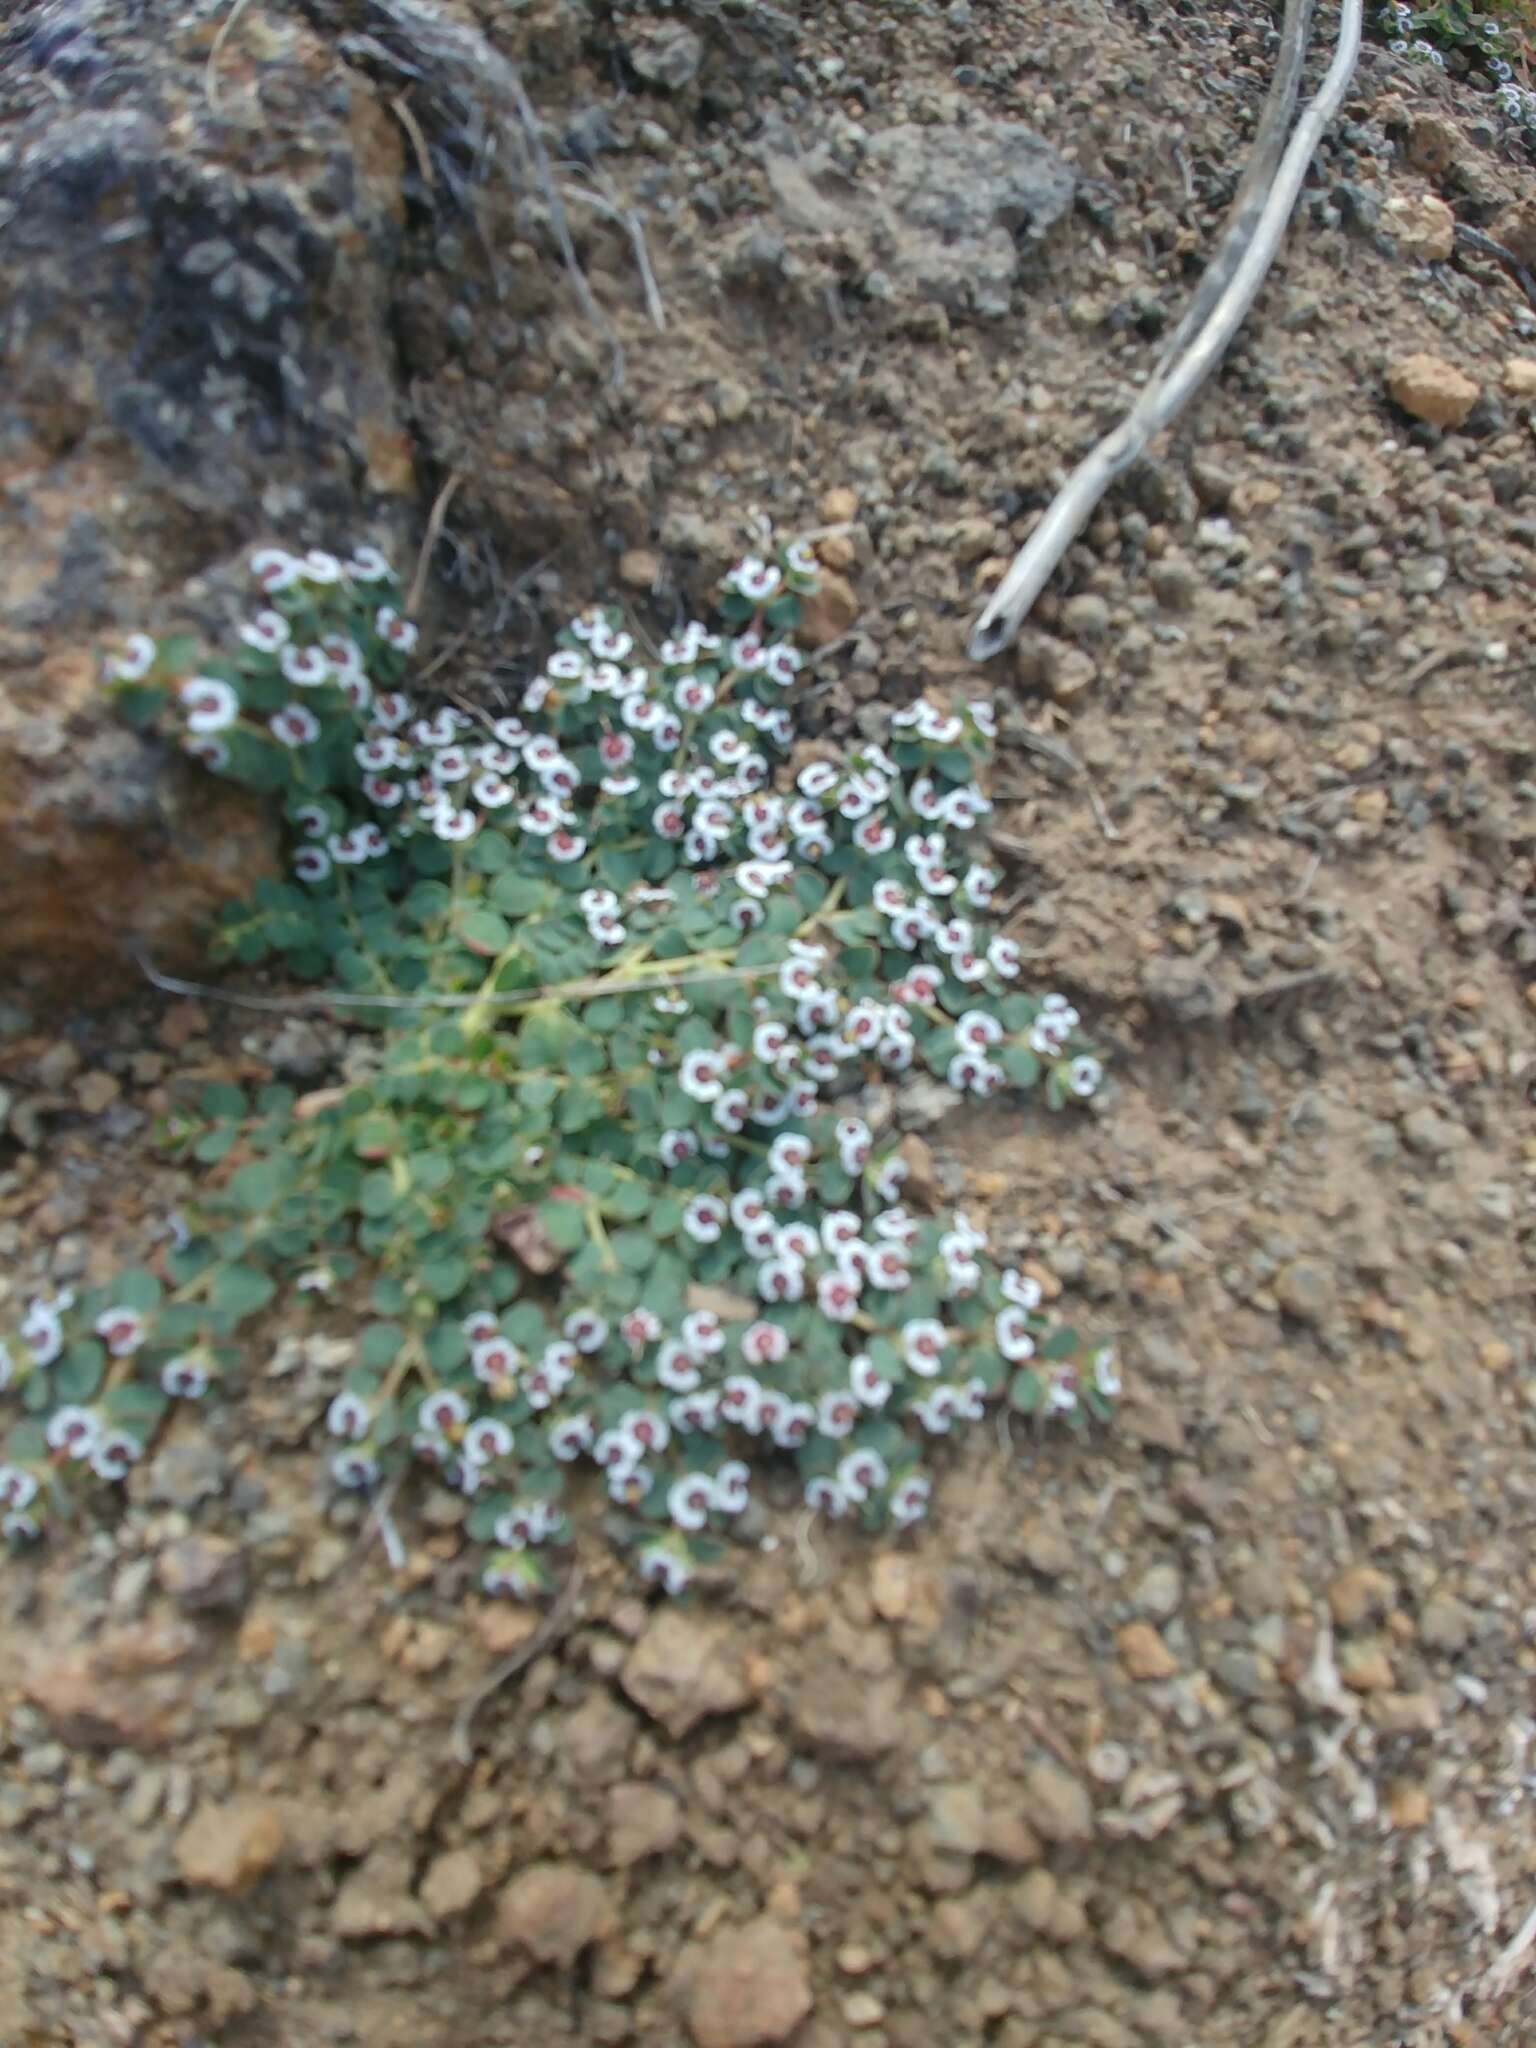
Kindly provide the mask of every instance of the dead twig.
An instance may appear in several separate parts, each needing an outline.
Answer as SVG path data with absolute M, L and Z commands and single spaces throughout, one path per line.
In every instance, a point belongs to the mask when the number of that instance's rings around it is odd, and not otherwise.
M 643 222 L 637 210 L 623 208 L 611 198 L 580 185 L 567 187 L 568 196 L 582 200 L 626 232 L 640 276 L 648 313 L 658 333 L 667 330 L 665 308 L 650 260 Z
M 428 191 L 435 190 L 436 181 L 430 154 L 423 132 L 405 94 L 400 94 L 391 98 L 388 104 L 400 122 L 412 144 L 421 178 Z
M 972 660 L 987 660 L 1011 643 L 1028 611 L 1113 482 L 1137 461 L 1153 438 L 1180 414 L 1224 355 L 1254 303 L 1271 266 L 1323 131 L 1341 103 L 1354 71 L 1361 40 L 1362 0 L 1341 0 L 1336 54 L 1321 86 L 1303 112 L 1254 219 L 1246 203 L 1214 258 L 1220 286 L 1198 287 L 1195 302 L 1205 316 L 1178 358 L 1158 368 L 1124 420 L 1079 463 L 1036 527 L 977 620 L 967 645 Z M 1287 49 L 1304 29 L 1308 7 L 1293 0 L 1287 10 Z M 1288 68 L 1279 74 L 1282 93 Z M 1185 339 L 1186 320 L 1177 332 Z
M 249 5 L 251 0 L 235 0 L 214 35 L 205 67 L 205 97 L 211 111 L 218 112 L 217 65 L 224 46 Z
M 453 1723 L 450 1744 L 454 1759 L 467 1768 L 473 1761 L 472 1727 L 480 1708 L 507 1682 L 568 1632 L 582 1576 L 579 1565 L 574 1565 L 550 1611 L 525 1644 L 505 1658 L 461 1705 Z
M 456 471 L 448 479 L 439 492 L 432 506 L 404 610 L 406 616 L 412 617 L 419 608 L 424 592 L 432 554 L 440 536 L 448 508 L 461 484 L 465 481 L 464 473 Z

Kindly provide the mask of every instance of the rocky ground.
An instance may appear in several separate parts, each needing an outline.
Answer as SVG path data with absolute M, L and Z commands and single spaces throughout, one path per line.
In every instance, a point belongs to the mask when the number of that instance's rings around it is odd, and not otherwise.
M 468 1598 L 454 1501 L 401 1505 L 399 1569 L 351 1503 L 327 1504 L 305 1439 L 345 1339 L 296 1322 L 273 1330 L 246 1404 L 177 1431 L 134 1479 L 127 1516 L 0 1576 L 0 2041 L 91 2048 L 567 2043 L 1026 2048 L 1487 2048 L 1536 2036 L 1532 1246 L 1533 566 L 1532 311 L 1499 265 L 1452 247 L 1453 217 L 1536 255 L 1528 162 L 1475 93 L 1371 49 L 1248 335 L 1178 433 L 1114 496 L 993 682 L 1006 710 L 998 845 L 1038 981 L 1070 990 L 1113 1054 L 1115 1085 L 1090 1119 L 963 1117 L 908 1095 L 946 1185 L 1126 1350 L 1128 1403 L 1107 1440 L 997 1439 L 956 1456 L 927 1527 L 885 1548 L 767 1513 L 737 1571 L 679 1609 L 646 1605 L 594 1539 L 547 1618 Z M 48 830 L 51 886 L 76 888 L 102 980 L 114 969 L 83 862 L 153 825 L 187 917 L 216 889 L 202 825 L 136 756 L 133 800 L 79 828 L 78 801 L 117 772 L 76 685 L 91 639 L 163 600 L 214 617 L 227 557 L 253 535 L 251 421 L 276 420 L 261 520 L 324 541 L 340 514 L 405 538 L 442 482 L 462 474 L 434 565 L 432 650 L 459 691 L 504 693 L 559 606 L 611 589 L 662 623 L 756 528 L 820 528 L 831 578 L 809 715 L 842 729 L 894 692 L 960 675 L 967 618 L 1068 463 L 1117 413 L 1175 319 L 1250 140 L 1269 50 L 1265 7 L 1075 0 L 444 8 L 442 19 L 522 66 L 551 154 L 486 126 L 461 64 L 404 5 L 313 3 L 247 9 L 210 60 L 215 9 L 153 47 L 129 9 L 24 7 L 0 111 L 10 222 L 26 227 L 49 135 L 70 164 L 126 77 L 185 152 L 143 202 L 164 269 L 235 221 L 254 275 L 295 228 L 259 179 L 292 179 L 333 253 L 297 268 L 285 399 L 259 377 L 260 285 L 236 276 L 219 303 L 246 308 L 224 414 L 171 419 L 153 393 L 169 359 L 131 332 L 88 390 L 30 307 L 8 429 L 4 756 L 9 813 Z M 149 1142 L 155 1112 L 213 1071 L 323 1075 L 339 1051 L 329 1029 L 142 997 L 76 1016 L 36 972 L 23 959 L 0 1039 L 0 1290 L 107 1268 L 187 1197 Z M 582 287 L 550 260 L 551 190 L 563 195 Z M 323 383 L 349 305 L 358 350 Z

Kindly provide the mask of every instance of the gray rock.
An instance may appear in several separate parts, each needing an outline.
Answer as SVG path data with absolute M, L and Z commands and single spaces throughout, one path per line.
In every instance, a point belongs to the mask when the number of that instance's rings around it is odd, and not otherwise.
M 1182 1603 L 1183 1586 L 1181 1574 L 1171 1563 L 1159 1563 L 1150 1567 L 1137 1583 L 1132 1596 L 1138 1613 L 1153 1621 L 1167 1621 L 1177 1613 Z
M 1468 1143 L 1468 1134 L 1464 1127 L 1443 1116 L 1428 1103 L 1418 1106 L 1401 1119 L 1401 1133 L 1404 1141 L 1411 1151 L 1423 1157 L 1439 1158 Z
M 861 176 L 853 179 L 824 144 L 800 154 L 787 134 L 776 135 L 767 152 L 767 170 L 780 209 L 793 224 L 867 249 L 866 272 L 883 271 L 893 296 L 934 299 L 951 311 L 996 319 L 1006 318 L 1021 267 L 1021 245 L 1043 236 L 1072 209 L 1078 174 L 1044 139 L 1019 123 L 979 118 L 964 128 L 897 126 L 871 139 Z
M 698 74 L 704 58 L 704 44 L 700 34 L 682 23 L 666 21 L 646 24 L 633 31 L 626 40 L 626 53 L 636 74 L 646 83 L 668 92 L 679 92 L 691 84 Z

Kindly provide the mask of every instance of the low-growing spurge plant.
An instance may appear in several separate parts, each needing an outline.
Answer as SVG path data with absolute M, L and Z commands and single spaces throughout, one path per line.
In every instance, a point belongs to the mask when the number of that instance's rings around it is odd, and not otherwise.
M 912 1214 L 894 1136 L 871 1124 L 870 1085 L 922 1067 L 973 1099 L 1038 1088 L 1055 1108 L 1092 1095 L 1102 1076 L 1066 998 L 1020 992 L 1018 947 L 987 925 L 997 877 L 969 846 L 991 806 L 976 779 L 994 730 L 988 704 L 917 702 L 892 714 L 887 744 L 795 748 L 793 633 L 815 564 L 797 545 L 739 565 L 722 585 L 719 628 L 692 623 L 644 659 L 618 613 L 596 609 L 573 621 L 513 716 L 414 699 L 401 685 L 417 635 L 381 555 L 257 554 L 261 601 L 232 658 L 202 661 L 187 640 L 135 638 L 109 674 L 127 717 L 166 731 L 211 771 L 273 795 L 294 833 L 290 880 L 265 879 L 218 923 L 217 958 L 327 985 L 327 1000 L 373 1034 L 363 1079 L 311 1093 L 214 1085 L 168 1134 L 181 1153 L 216 1170 L 199 1218 L 159 1263 L 88 1291 L 35 1300 L 0 1350 L 0 1380 L 23 1411 L 0 1461 L 0 1511 L 12 1539 L 29 1539 L 91 1483 L 122 1480 L 174 1401 L 196 1402 L 239 1378 L 249 1347 L 236 1334 L 281 1294 L 358 1305 L 354 1362 L 325 1411 L 334 1484 L 368 1491 L 419 1460 L 466 1497 L 488 1590 L 538 1593 L 573 1468 L 595 1464 L 634 1532 L 641 1572 L 674 1592 L 747 1503 L 754 1455 L 793 1460 L 809 1508 L 887 1528 L 925 1513 L 924 1443 L 982 1417 L 989 1400 L 1079 1423 L 1108 1414 L 1118 1386 L 1112 1354 L 1047 1321 L 1035 1279 L 987 1258 L 985 1236 L 967 1217 Z
M 1443 71 L 1449 67 L 1487 80 L 1503 113 L 1523 126 L 1536 129 L 1536 95 L 1516 77 L 1515 65 L 1526 54 L 1525 33 L 1532 26 L 1532 11 L 1527 0 L 1490 0 L 1476 7 L 1468 0 L 1434 0 L 1428 5 L 1411 5 L 1408 0 L 1389 0 L 1376 11 L 1377 27 L 1395 54 L 1412 56 Z

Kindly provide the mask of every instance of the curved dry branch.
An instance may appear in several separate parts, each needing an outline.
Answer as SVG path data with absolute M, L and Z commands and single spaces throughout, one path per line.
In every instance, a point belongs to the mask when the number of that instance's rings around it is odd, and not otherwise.
M 967 646 L 972 660 L 986 660 L 1010 645 L 1037 597 L 1113 482 L 1140 457 L 1153 437 L 1176 418 L 1225 353 L 1257 297 L 1285 232 L 1321 135 L 1342 101 L 1357 62 L 1361 37 L 1362 0 L 1342 0 L 1334 59 L 1317 93 L 1304 109 L 1239 256 L 1236 252 L 1237 231 L 1249 221 L 1248 178 L 1212 267 L 1219 275 L 1231 266 L 1218 292 L 1203 279 L 1194 306 L 1210 305 L 1206 319 L 1195 333 L 1188 313 L 1174 339 L 1188 339 L 1182 353 L 1155 373 L 1123 422 L 1089 452 L 1054 499 L 975 624 Z M 1306 8 L 1293 8 L 1288 26 L 1304 34 Z M 1293 57 L 1282 55 L 1281 80 Z

